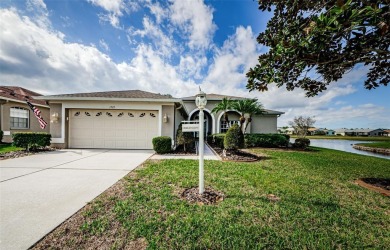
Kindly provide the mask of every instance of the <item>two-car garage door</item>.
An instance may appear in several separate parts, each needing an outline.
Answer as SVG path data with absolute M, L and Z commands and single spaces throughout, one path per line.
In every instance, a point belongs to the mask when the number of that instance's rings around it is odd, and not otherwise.
M 152 139 L 158 135 L 158 111 L 142 110 L 86 110 L 72 109 L 69 113 L 69 148 L 105 148 L 128 149 L 152 149 Z

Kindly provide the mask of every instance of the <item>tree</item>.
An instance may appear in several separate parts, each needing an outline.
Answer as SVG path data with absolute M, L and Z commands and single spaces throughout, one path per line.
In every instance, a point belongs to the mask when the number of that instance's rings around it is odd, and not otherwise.
M 233 102 L 232 107 L 235 110 L 240 113 L 240 128 L 243 133 L 245 133 L 247 128 L 249 124 L 252 120 L 252 116 L 256 114 L 260 114 L 264 113 L 264 109 L 262 104 L 255 98 L 253 99 L 243 99 Z M 246 114 L 250 115 L 249 116 L 243 132 L 243 126 L 246 120 L 245 115 Z
M 255 90 L 264 91 L 268 90 L 268 85 L 275 84 L 279 87 L 286 85 L 287 90 L 292 90 L 300 88 L 306 91 L 306 97 L 314 96 L 327 89 L 329 84 L 342 78 L 344 74 L 348 72 L 357 65 L 364 65 L 370 68 L 364 85 L 367 90 L 379 87 L 380 85 L 387 86 L 390 80 L 389 70 L 390 66 L 390 13 L 388 0 L 377 1 L 373 0 L 343 0 L 321 1 L 299 0 L 259 0 L 259 9 L 263 11 L 274 11 L 274 16 L 269 20 L 266 30 L 258 35 L 258 43 L 269 47 L 269 51 L 259 56 L 258 64 L 247 72 L 248 81 L 247 88 L 251 91 Z
M 230 98 L 224 97 L 220 103 L 219 103 L 213 108 L 212 113 L 217 113 L 221 111 L 225 112 L 224 113 L 224 121 L 225 121 L 227 125 L 229 121 L 227 112 L 232 108 L 232 104 L 233 102 Z
M 292 128 L 293 127 L 299 137 L 304 138 L 307 134 L 309 128 L 313 126 L 316 121 L 311 117 L 306 117 L 301 116 L 293 118 L 293 121 L 290 121 L 289 124 Z

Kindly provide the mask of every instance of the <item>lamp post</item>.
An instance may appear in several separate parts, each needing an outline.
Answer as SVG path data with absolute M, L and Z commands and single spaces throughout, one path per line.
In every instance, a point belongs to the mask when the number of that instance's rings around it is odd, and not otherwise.
M 203 111 L 207 103 L 206 94 L 199 89 L 199 93 L 196 96 L 195 102 L 197 107 L 199 108 L 199 194 L 203 194 L 204 190 L 204 111 Z

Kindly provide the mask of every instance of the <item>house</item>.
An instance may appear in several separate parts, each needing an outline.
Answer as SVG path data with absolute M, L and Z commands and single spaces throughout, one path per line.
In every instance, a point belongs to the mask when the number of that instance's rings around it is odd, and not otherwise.
M 336 130 L 336 135 L 349 136 L 383 136 L 385 132 L 381 129 L 371 129 L 367 128 L 369 129 L 340 129 Z
M 39 100 L 34 97 L 41 96 L 40 94 L 27 89 L 15 86 L 0 86 L 0 128 L 4 133 L 2 142 L 12 142 L 12 134 L 16 132 L 49 132 L 49 123 L 45 129 L 41 129 L 40 125 L 33 112 L 27 104 L 26 99 L 41 111 L 42 118 L 47 122 L 49 121 L 49 107 L 45 100 Z
M 159 136 L 171 136 L 173 144 L 179 124 L 183 121 L 197 121 L 199 111 L 195 104 L 195 96 L 183 98 L 174 98 L 169 95 L 164 95 L 138 90 L 128 90 L 126 91 L 119 91 L 84 93 L 42 96 L 36 99 L 49 101 L 51 116 L 58 117 L 58 121 L 53 122 L 49 128 L 52 135 L 52 142 L 54 146 L 65 148 L 107 148 L 130 149 L 152 149 L 152 138 Z M 210 93 L 207 97 L 208 102 L 204 111 L 205 115 L 206 134 L 226 132 L 227 127 L 223 120 L 223 112 L 211 113 L 216 104 L 220 102 L 224 96 Z M 255 116 L 248 130 L 253 133 L 277 133 L 277 119 L 283 112 L 267 110 L 264 115 Z M 229 110 L 230 123 L 237 123 L 240 115 L 235 111 Z M 231 97 L 237 99 L 242 97 Z
M 336 131 L 335 133 L 335 130 L 329 129 L 330 130 L 325 130 L 326 135 L 330 136 L 335 135 Z

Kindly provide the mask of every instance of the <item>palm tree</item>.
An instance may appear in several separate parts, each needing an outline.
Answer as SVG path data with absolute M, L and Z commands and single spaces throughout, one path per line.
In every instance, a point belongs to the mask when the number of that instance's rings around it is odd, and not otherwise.
M 233 102 L 230 98 L 224 97 L 220 103 L 219 103 L 213 108 L 212 113 L 219 113 L 217 112 L 223 111 L 224 113 L 224 120 L 228 126 L 229 119 L 228 118 L 228 113 L 227 115 L 228 110 L 232 109 L 232 106 Z
M 251 121 L 252 123 L 252 116 L 255 115 L 264 113 L 264 109 L 262 104 L 255 98 L 253 99 L 243 99 L 235 101 L 232 105 L 232 108 L 236 110 L 236 111 L 240 113 L 240 129 L 245 133 L 248 126 Z M 249 115 L 244 131 L 242 129 L 245 122 L 246 121 L 245 114 Z

